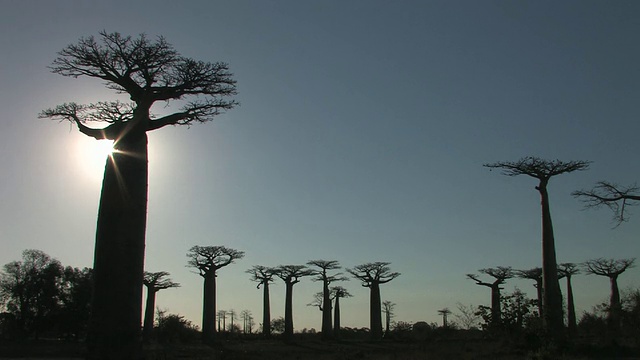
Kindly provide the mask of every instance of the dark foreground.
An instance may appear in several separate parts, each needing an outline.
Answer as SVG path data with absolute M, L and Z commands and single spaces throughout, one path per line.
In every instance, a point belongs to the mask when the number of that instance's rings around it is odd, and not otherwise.
M 430 360 L 513 359 L 565 359 L 569 360 L 586 359 L 640 359 L 640 352 L 636 349 L 613 347 L 596 347 L 584 345 L 561 354 L 551 354 L 543 350 L 532 351 L 497 340 L 479 339 L 444 339 L 432 341 L 386 341 L 376 342 L 358 341 L 324 342 L 314 339 L 304 339 L 288 345 L 279 340 L 229 340 L 221 341 L 213 347 L 197 344 L 153 344 L 145 347 L 145 360 L 298 360 L 341 360 L 362 359 L 385 360 L 405 360 L 426 359 Z M 67 359 L 83 359 L 85 347 L 80 343 L 57 341 L 40 341 L 17 344 L 0 343 L 0 359 L 36 359 L 40 360 Z

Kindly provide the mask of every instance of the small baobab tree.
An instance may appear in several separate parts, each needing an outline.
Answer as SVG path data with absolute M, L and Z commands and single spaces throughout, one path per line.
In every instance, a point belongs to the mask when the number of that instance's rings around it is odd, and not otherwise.
M 382 339 L 383 334 L 382 330 L 381 303 L 380 285 L 391 281 L 401 275 L 399 272 L 392 272 L 389 266 L 390 262 L 375 262 L 362 264 L 346 270 L 355 278 L 361 281 L 361 286 L 370 288 L 370 333 L 372 340 L 378 340 Z
M 443 328 L 448 328 L 448 314 L 449 316 L 452 312 L 450 309 L 445 307 L 445 308 L 438 310 L 438 314 L 443 316 Z
M 276 273 L 275 269 L 260 265 L 256 265 L 249 269 L 245 272 L 251 275 L 251 281 L 258 282 L 257 288 L 263 287 L 263 321 L 262 332 L 264 336 L 270 336 L 271 332 L 270 299 L 269 287 Z
M 555 176 L 576 171 L 580 171 L 588 169 L 590 162 L 581 160 L 573 161 L 549 160 L 529 156 L 516 161 L 510 161 L 485 164 L 484 166 L 493 169 L 501 169 L 503 175 L 510 176 L 526 175 L 538 179 L 538 184 L 535 188 L 539 193 L 541 198 L 542 218 L 542 259 L 544 312 L 543 323 L 545 329 L 552 339 L 561 339 L 564 326 L 563 318 L 562 297 L 558 279 L 554 234 L 550 210 L 549 197 L 547 187 L 551 178 Z
M 628 269 L 634 267 L 635 258 L 629 259 L 610 259 L 598 258 L 586 261 L 583 265 L 585 273 L 608 277 L 610 279 L 611 289 L 608 319 L 610 329 L 614 332 L 619 330 L 622 311 L 620 296 L 617 280 L 620 275 Z
M 242 330 L 244 334 L 251 333 L 252 331 L 253 324 L 252 323 L 252 316 L 251 311 L 245 309 L 241 311 L 240 316 L 241 316 L 243 321 L 243 325 Z
M 298 283 L 302 277 L 310 276 L 314 274 L 314 271 L 303 265 L 280 265 L 275 270 L 275 274 L 284 281 L 286 288 L 284 329 L 283 336 L 286 341 L 291 341 L 293 337 L 293 286 Z
M 334 303 L 334 328 L 333 326 L 334 333 L 334 337 L 338 338 L 340 335 L 341 324 L 340 301 L 341 298 L 353 297 L 346 289 L 341 286 L 335 286 L 331 288 L 332 295 L 333 293 Z
M 505 267 L 499 266 L 495 268 L 490 268 L 480 269 L 479 272 L 490 276 L 495 279 L 493 282 L 484 282 L 480 280 L 476 274 L 467 274 L 467 278 L 475 281 L 477 285 L 485 286 L 491 288 L 491 325 L 495 327 L 501 323 L 501 290 L 503 289 L 501 286 L 506 280 L 514 277 L 515 275 L 511 267 Z
M 152 335 L 154 323 L 154 319 L 155 301 L 157 292 L 164 289 L 179 287 L 180 283 L 174 283 L 171 279 L 167 278 L 170 274 L 164 271 L 158 272 L 149 272 L 145 271 L 144 274 L 143 283 L 147 290 L 147 298 L 144 316 L 143 329 L 143 340 L 146 342 L 150 340 Z
M 575 309 L 574 299 L 572 287 L 572 276 L 580 273 L 580 270 L 577 264 L 573 263 L 562 263 L 558 265 L 558 271 L 559 277 L 566 277 L 567 293 L 567 309 L 568 331 L 571 336 L 576 333 L 577 327 L 577 323 Z
M 145 240 L 147 215 L 148 169 L 147 133 L 171 125 L 189 125 L 211 121 L 216 115 L 236 106 L 237 102 L 228 98 L 236 94 L 236 83 L 226 64 L 197 61 L 180 55 L 162 36 L 152 40 L 143 34 L 135 38 L 116 33 L 101 32 L 98 37 L 86 37 L 62 49 L 50 67 L 53 73 L 75 78 L 82 77 L 97 79 L 105 83 L 107 88 L 128 96 L 128 102 L 112 101 L 83 105 L 70 102 L 42 111 L 38 117 L 71 122 L 84 135 L 100 140 L 104 139 L 113 141 L 113 151 L 106 162 L 97 219 L 93 272 L 94 276 L 94 287 L 88 333 L 88 358 L 131 359 L 140 357 L 142 352 L 140 333 Z M 182 102 L 183 107 L 175 112 L 161 116 L 154 116 L 151 109 L 155 103 Z M 106 124 L 101 128 L 89 127 L 89 122 Z
M 541 318 L 543 318 L 543 287 L 542 268 L 537 267 L 527 270 L 516 270 L 515 272 L 516 276 L 520 278 L 534 280 L 534 287 L 536 288 L 537 296 L 537 304 L 539 316 Z
M 388 300 L 386 300 L 382 302 L 382 311 L 385 315 L 385 333 L 384 331 L 385 336 L 388 336 L 390 331 L 391 322 L 392 320 L 395 316 L 395 312 L 394 312 L 396 304 Z
M 215 327 L 216 305 L 216 283 L 217 271 L 221 268 L 233 263 L 244 256 L 244 252 L 222 246 L 193 246 L 187 254 L 188 262 L 187 266 L 197 269 L 199 275 L 204 278 L 203 303 L 203 313 L 202 334 L 204 342 L 210 344 L 214 342 L 216 330 Z
M 315 268 L 314 271 L 313 281 L 321 281 L 323 285 L 322 298 L 322 306 L 320 306 L 322 313 L 322 340 L 328 340 L 332 338 L 332 316 L 331 295 L 329 287 L 331 283 L 339 281 L 345 281 L 349 279 L 340 273 L 338 273 L 331 275 L 328 272 L 332 270 L 340 269 L 341 267 L 338 261 L 332 260 L 312 260 L 306 263 L 307 265 Z
M 609 208 L 613 213 L 613 220 L 617 226 L 628 220 L 628 208 L 640 200 L 640 188 L 636 184 L 629 186 L 621 186 L 614 183 L 603 181 L 599 181 L 591 190 L 579 190 L 572 193 L 573 196 L 579 198 L 585 203 L 585 207 L 590 208 L 605 206 Z

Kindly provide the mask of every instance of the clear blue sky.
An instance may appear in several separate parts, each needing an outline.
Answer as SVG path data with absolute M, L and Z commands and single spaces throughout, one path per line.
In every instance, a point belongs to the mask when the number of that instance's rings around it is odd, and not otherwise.
M 85 103 L 119 98 L 96 80 L 66 78 L 50 73 L 47 67 L 63 47 L 102 30 L 164 36 L 182 54 L 199 60 L 228 62 L 237 80 L 241 106 L 207 124 L 162 129 L 150 135 L 150 177 L 146 267 L 150 271 L 168 271 L 183 287 L 159 292 L 158 306 L 185 316 L 200 326 L 202 279 L 185 267 L 187 250 L 193 245 L 222 245 L 246 251 L 245 258 L 219 272 L 218 301 L 219 309 L 251 310 L 257 320 L 261 315 L 261 293 L 243 272 L 253 265 L 302 264 L 311 259 L 339 260 L 346 267 L 373 261 L 389 261 L 403 276 L 382 287 L 382 298 L 397 303 L 397 321 L 440 321 L 436 310 L 461 304 L 489 304 L 489 291 L 464 277 L 480 268 L 502 266 L 526 269 L 540 266 L 540 206 L 533 178 L 509 178 L 483 168 L 481 164 L 532 155 L 553 159 L 594 161 L 589 171 L 558 176 L 549 186 L 559 262 L 580 262 L 594 257 L 621 258 L 640 255 L 640 212 L 614 230 L 607 209 L 586 211 L 569 193 L 603 179 L 629 185 L 639 180 L 640 86 L 640 3 L 633 1 L 182 1 L 117 1 L 99 2 L 58 1 L 0 1 L 0 169 L 0 265 L 20 258 L 22 249 L 39 248 L 69 266 L 92 266 L 95 225 L 103 161 L 90 158 L 94 143 L 68 124 L 36 118 L 41 110 L 69 101 Z M 322 286 L 307 279 L 295 286 L 295 328 L 320 328 L 320 311 L 305 306 Z M 368 292 L 356 280 L 343 284 L 356 296 L 342 302 L 344 326 L 368 326 Z M 576 276 L 574 287 L 579 313 L 608 298 L 607 278 Z M 284 285 L 277 281 L 271 292 L 273 317 L 284 314 Z M 620 287 L 640 287 L 640 268 L 621 275 Z M 531 281 L 512 280 L 505 285 L 507 293 L 517 286 L 534 297 Z

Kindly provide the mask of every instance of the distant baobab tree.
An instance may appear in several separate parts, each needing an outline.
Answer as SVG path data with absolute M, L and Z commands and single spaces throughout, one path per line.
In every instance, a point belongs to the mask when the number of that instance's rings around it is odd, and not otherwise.
M 113 150 L 106 163 L 98 213 L 93 273 L 95 282 L 88 333 L 88 358 L 138 359 L 141 355 L 140 333 L 145 239 L 147 207 L 148 171 L 147 132 L 171 125 L 188 125 L 207 122 L 224 111 L 234 107 L 239 103 L 228 98 L 236 93 L 236 82 L 232 77 L 227 64 L 203 62 L 181 56 L 162 36 L 152 40 L 144 35 L 134 38 L 116 33 L 101 32 L 98 38 L 90 36 L 62 49 L 50 67 L 52 72 L 63 76 L 96 78 L 104 82 L 107 88 L 128 96 L 131 102 L 110 101 L 83 105 L 70 102 L 41 112 L 38 117 L 68 121 L 77 126 L 80 132 L 92 138 L 113 140 Z M 151 108 L 157 102 L 165 104 L 176 100 L 185 105 L 176 112 L 158 117 L 152 115 Z M 86 125 L 90 122 L 101 122 L 107 125 L 98 129 Z
M 558 280 L 554 233 L 550 211 L 549 197 L 547 187 L 551 177 L 576 171 L 580 171 L 588 169 L 590 161 L 573 161 L 547 160 L 530 156 L 522 158 L 518 161 L 489 163 L 483 166 L 493 169 L 501 169 L 503 175 L 510 176 L 526 175 L 538 179 L 538 184 L 535 188 L 540 193 L 542 212 L 542 257 L 544 314 L 543 321 L 544 328 L 552 339 L 559 339 L 562 335 L 564 325 L 563 321 L 562 296 Z
M 286 341 L 291 341 L 293 337 L 293 286 L 299 282 L 302 277 L 310 276 L 314 274 L 312 270 L 303 265 L 281 265 L 274 269 L 276 275 L 285 282 L 286 289 L 285 306 L 285 323 L 283 336 Z
M 221 268 L 233 263 L 237 260 L 244 257 L 244 252 L 222 246 L 193 246 L 187 254 L 188 261 L 187 266 L 197 269 L 199 275 L 204 278 L 203 305 L 203 316 L 202 331 L 203 341 L 208 344 L 213 343 L 215 339 L 216 293 L 216 283 L 217 271 Z
M 382 311 L 385 315 L 385 327 L 384 336 L 388 336 L 390 332 L 391 321 L 395 316 L 395 312 L 394 312 L 396 304 L 388 300 L 386 300 L 382 302 Z
M 340 302 L 340 298 L 353 297 L 346 289 L 341 286 L 335 286 L 331 288 L 331 291 L 335 300 L 334 307 L 334 325 L 333 329 L 334 333 L 334 337 L 339 338 L 340 336 L 341 323 Z
M 569 334 L 572 335 L 576 333 L 577 327 L 577 323 L 575 309 L 574 299 L 571 280 L 573 275 L 579 274 L 580 270 L 577 264 L 573 263 L 560 263 L 558 269 L 559 277 L 565 277 L 567 286 L 567 308 L 568 330 Z
M 245 272 L 251 275 L 251 281 L 258 282 L 257 288 L 263 287 L 263 321 L 262 332 L 264 336 L 270 336 L 271 332 L 270 299 L 269 286 L 272 281 L 276 273 L 276 269 L 267 267 L 260 265 L 255 265 L 250 269 Z
M 480 281 L 477 275 L 473 274 L 467 274 L 467 278 L 475 281 L 477 285 L 485 286 L 491 288 L 491 325 L 495 327 L 501 323 L 501 290 L 503 289 L 501 286 L 506 280 L 514 277 L 515 275 L 511 267 L 505 267 L 499 266 L 495 268 L 490 268 L 480 269 L 479 272 L 490 276 L 495 279 L 492 283 Z
M 252 316 L 251 311 L 245 309 L 241 311 L 240 316 L 242 317 L 243 321 L 243 325 L 242 330 L 244 334 L 251 333 L 252 333 L 252 329 L 253 325 L 252 323 L 253 319 Z
M 334 282 L 348 280 L 348 278 L 339 273 L 331 275 L 327 271 L 340 269 L 341 267 L 338 261 L 332 260 L 312 260 L 306 263 L 311 267 L 315 267 L 312 281 L 321 281 L 323 285 L 322 305 L 320 308 L 322 312 L 322 332 L 321 336 L 322 340 L 330 340 L 332 337 L 332 314 L 331 297 L 329 285 Z
M 628 220 L 628 207 L 633 205 L 640 200 L 640 188 L 636 184 L 624 187 L 611 182 L 599 181 L 591 190 L 579 190 L 572 193 L 572 195 L 582 200 L 587 208 L 591 208 L 605 206 L 609 208 L 613 213 L 613 219 L 617 226 Z
M 538 267 L 527 270 L 515 270 L 516 276 L 520 278 L 534 280 L 534 287 L 536 288 L 537 296 L 537 302 L 539 317 L 543 319 L 543 297 L 542 295 L 543 291 L 543 287 L 542 268 Z
M 150 340 L 152 335 L 154 323 L 154 316 L 156 293 L 161 290 L 171 288 L 179 287 L 181 284 L 173 282 L 170 278 L 165 278 L 170 275 L 169 273 L 164 271 L 158 272 L 149 272 L 145 271 L 144 274 L 143 283 L 147 289 L 147 298 L 144 316 L 143 329 L 143 340 L 146 342 Z
M 350 269 L 345 270 L 362 282 L 361 286 L 370 288 L 370 332 L 372 340 L 381 340 L 383 335 L 382 331 L 381 302 L 380 285 L 391 281 L 401 275 L 399 272 L 392 272 L 389 266 L 390 262 L 375 262 L 358 265 Z
M 445 308 L 438 310 L 438 314 L 442 315 L 443 319 L 443 328 L 448 328 L 448 315 L 450 315 L 452 313 L 450 309 L 445 307 Z
M 223 309 L 221 309 L 217 311 L 217 328 L 218 332 L 222 332 L 226 331 L 226 325 L 227 311 Z
M 610 279 L 611 289 L 609 311 L 608 321 L 610 328 L 614 332 L 618 330 L 620 323 L 622 310 L 618 285 L 617 280 L 620 275 L 628 269 L 634 267 L 635 258 L 629 259 L 608 259 L 599 258 L 585 261 L 583 265 L 585 273 L 608 277 Z

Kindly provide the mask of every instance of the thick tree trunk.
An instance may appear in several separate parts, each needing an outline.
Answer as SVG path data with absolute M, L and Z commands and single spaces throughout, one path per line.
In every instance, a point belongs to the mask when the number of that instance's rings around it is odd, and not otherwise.
M 214 271 L 212 271 L 204 275 L 203 304 L 203 317 L 202 330 L 203 342 L 206 344 L 214 344 L 216 332 L 215 326 L 216 306 L 216 275 Z
M 147 297 L 145 311 L 144 315 L 143 338 L 143 342 L 149 342 L 151 339 L 153 331 L 155 307 L 156 290 L 148 287 L 147 290 Z
M 543 304 L 543 286 L 541 278 L 539 281 L 536 281 L 537 299 L 537 304 L 538 308 L 539 316 L 542 319 L 544 315 Z
M 609 323 L 610 330 L 615 334 L 620 326 L 621 310 L 621 306 L 619 290 L 617 282 L 617 275 L 610 276 L 611 292 L 610 298 Z
M 500 292 L 499 285 L 495 284 L 491 289 L 491 316 L 492 314 L 491 324 L 495 327 L 500 326 L 501 322 L 501 296 Z
M 138 359 L 142 356 L 140 339 L 143 275 L 147 207 L 148 173 L 147 138 L 145 132 L 131 129 L 127 135 L 114 144 L 116 150 L 107 161 L 103 182 L 98 215 L 93 275 L 94 281 L 91 316 L 88 333 L 88 359 Z
M 334 311 L 334 330 L 333 328 L 334 336 L 335 338 L 339 338 L 340 334 L 340 326 L 341 328 L 340 319 L 340 313 L 339 296 L 336 296 L 335 300 Z
M 571 281 L 571 275 L 567 274 L 566 280 L 567 284 L 567 304 L 568 328 L 569 334 L 574 335 L 577 329 L 577 322 L 576 318 L 574 300 Z
M 557 269 L 557 264 L 555 248 L 555 243 L 548 196 L 546 188 L 546 183 L 541 182 L 538 188 L 541 195 L 542 217 L 542 254 L 543 290 L 543 299 L 544 315 L 543 322 L 545 329 L 552 338 L 559 339 L 562 335 L 564 325 L 563 320 L 562 297 L 558 280 Z
M 331 315 L 332 308 L 330 294 L 329 286 L 328 282 L 324 281 L 323 284 L 323 297 L 322 320 L 322 340 L 328 340 L 332 339 L 332 313 Z
M 373 282 L 370 286 L 370 332 L 372 340 L 378 340 L 382 339 L 382 326 L 381 305 L 381 301 L 379 283 Z
M 293 305 L 292 307 L 293 301 L 293 283 L 287 281 L 286 286 L 285 313 L 285 327 L 283 336 L 286 341 L 292 340 L 293 336 Z
M 269 281 L 267 280 L 263 282 L 263 335 L 270 336 L 271 332 L 271 328 L 270 324 L 271 320 L 270 313 L 270 302 L 269 285 Z

